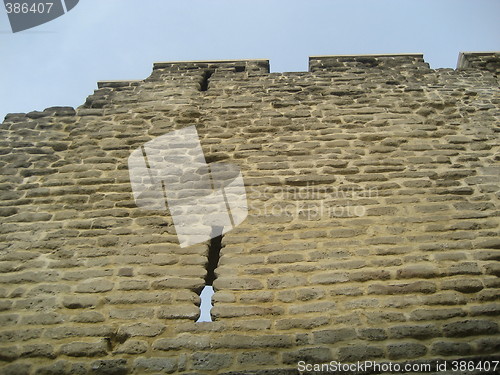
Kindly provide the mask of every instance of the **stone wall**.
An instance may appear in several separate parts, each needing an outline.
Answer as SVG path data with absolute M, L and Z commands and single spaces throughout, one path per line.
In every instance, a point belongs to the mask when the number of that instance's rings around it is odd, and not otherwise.
M 0 374 L 142 374 L 153 373 L 216 374 L 298 374 L 297 362 L 318 363 L 366 360 L 427 363 L 464 358 L 477 361 L 500 355 L 499 319 L 500 182 L 498 53 L 462 54 L 459 69 L 431 69 L 420 54 L 310 57 L 310 72 L 270 73 L 267 60 L 156 63 L 151 76 L 141 81 L 100 82 L 97 89 L 79 109 L 60 107 L 24 114 L 8 114 L 0 128 L 0 241 Z M 126 160 L 133 150 L 157 136 L 195 124 L 207 162 L 224 161 L 239 165 L 245 180 L 249 209 L 248 219 L 223 237 L 212 308 L 213 322 L 196 323 L 207 268 L 208 242 L 181 249 L 169 213 L 138 209 L 132 194 Z

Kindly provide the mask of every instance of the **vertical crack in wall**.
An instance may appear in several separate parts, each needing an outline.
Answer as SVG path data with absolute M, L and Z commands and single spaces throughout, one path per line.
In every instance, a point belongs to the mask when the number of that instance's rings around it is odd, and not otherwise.
M 214 292 L 212 286 L 216 276 L 215 271 L 218 265 L 222 246 L 222 234 L 211 238 L 208 250 L 207 273 L 205 279 L 205 285 L 200 294 L 201 299 L 200 310 L 200 317 L 197 322 L 212 321 L 212 319 L 209 311 L 211 308 L 211 298 Z M 222 227 L 212 227 L 213 234 L 222 232 Z
M 200 83 L 200 91 L 207 91 L 208 89 L 209 84 L 209 80 L 213 74 L 215 72 L 208 70 L 203 73 L 201 82 Z
M 212 286 L 213 282 L 216 278 L 215 271 L 218 265 L 220 256 L 220 251 L 222 247 L 222 234 L 211 239 L 209 247 L 207 269 L 207 274 L 205 278 L 205 285 Z M 221 228 L 214 227 L 214 231 L 221 233 Z

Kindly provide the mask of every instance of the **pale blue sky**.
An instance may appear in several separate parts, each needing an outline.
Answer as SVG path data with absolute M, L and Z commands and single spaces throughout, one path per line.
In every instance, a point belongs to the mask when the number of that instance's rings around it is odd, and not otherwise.
M 11 33 L 5 9 L 0 8 L 0 118 L 9 112 L 26 112 L 56 105 L 80 106 L 95 88 L 97 80 L 130 79 L 144 79 L 151 73 L 152 63 L 159 61 L 259 58 L 271 59 L 271 71 L 306 71 L 309 55 L 423 52 L 432 68 L 455 67 L 459 51 L 483 51 L 500 50 L 500 0 L 494 0 L 348 0 L 253 0 L 249 1 L 235 0 L 82 0 L 74 9 L 62 17 L 33 29 L 15 34 Z

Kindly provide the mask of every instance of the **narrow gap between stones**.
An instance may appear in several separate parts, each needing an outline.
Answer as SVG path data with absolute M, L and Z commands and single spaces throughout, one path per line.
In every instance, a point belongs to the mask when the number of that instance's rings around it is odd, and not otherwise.
M 216 277 L 215 271 L 218 265 L 222 246 L 222 234 L 211 238 L 208 251 L 207 273 L 205 279 L 205 285 L 200 294 L 201 301 L 200 308 L 200 316 L 197 322 L 213 322 L 210 312 L 212 307 L 211 302 L 211 298 L 214 293 L 213 286 L 213 282 L 215 281 Z M 217 227 L 213 227 L 213 233 L 221 233 L 223 228 Z
M 208 70 L 204 72 L 202 76 L 202 80 L 200 84 L 200 91 L 206 91 L 208 90 L 209 80 L 213 74 L 215 72 Z

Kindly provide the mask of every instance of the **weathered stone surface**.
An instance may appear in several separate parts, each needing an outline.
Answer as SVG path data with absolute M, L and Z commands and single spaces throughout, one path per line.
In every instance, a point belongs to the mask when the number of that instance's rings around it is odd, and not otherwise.
M 298 374 L 297 361 L 427 361 L 499 355 L 498 324 L 500 289 L 499 190 L 498 121 L 499 53 L 463 53 L 459 69 L 431 69 L 420 54 L 311 57 L 309 72 L 270 73 L 268 60 L 157 63 L 150 77 L 140 81 L 103 82 L 78 110 L 61 107 L 7 116 L 0 128 L 0 372 L 5 374 L 60 375 L 177 373 L 182 374 Z M 200 314 L 200 292 L 207 282 L 209 241 L 181 249 L 170 210 L 152 211 L 136 206 L 128 169 L 129 154 L 154 138 L 195 124 L 207 163 L 222 162 L 238 164 L 245 182 L 249 217 L 222 237 L 219 261 L 215 270 L 212 322 L 196 322 Z M 202 194 L 193 180 L 191 188 L 180 194 L 195 201 Z

